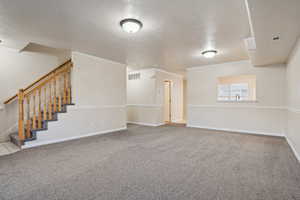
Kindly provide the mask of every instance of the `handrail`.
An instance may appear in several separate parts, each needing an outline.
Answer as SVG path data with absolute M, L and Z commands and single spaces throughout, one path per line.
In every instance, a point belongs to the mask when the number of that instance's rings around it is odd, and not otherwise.
M 45 80 L 35 87 L 33 89 L 31 86 L 32 89 L 29 88 L 28 90 L 24 92 L 24 95 L 25 97 L 31 94 L 37 90 L 40 89 L 52 80 L 52 78 L 56 76 L 58 74 L 64 73 L 65 72 L 69 72 L 70 70 L 70 68 L 67 68 L 59 71 L 55 71 L 53 74 L 49 74 L 49 76 L 44 78 L 46 79 Z
M 36 89 L 32 89 L 32 90 L 28 92 L 29 88 L 30 89 L 37 84 L 43 80 L 45 79 L 47 80 L 41 84 L 44 85 L 52 79 L 47 79 L 47 78 L 53 74 L 58 73 L 60 69 L 64 67 L 68 64 L 71 64 L 72 67 L 72 63 L 71 60 L 69 60 L 67 61 L 51 71 L 45 75 L 38 79 L 33 83 L 28 86 L 24 89 L 23 90 L 24 93 L 27 94 L 25 93 L 30 93 L 34 90 Z M 4 104 L 8 104 L 15 100 L 18 96 L 18 94 L 17 94 L 4 101 Z M 63 69 L 62 71 L 64 71 Z

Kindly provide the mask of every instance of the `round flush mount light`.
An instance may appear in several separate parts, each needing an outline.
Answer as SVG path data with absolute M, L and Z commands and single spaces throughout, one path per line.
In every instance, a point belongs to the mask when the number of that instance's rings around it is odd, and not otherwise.
M 135 33 L 139 31 L 142 27 L 143 26 L 142 22 L 139 21 L 139 20 L 131 18 L 127 18 L 120 21 L 120 25 L 125 32 L 131 33 Z
M 213 58 L 217 53 L 217 51 L 215 50 L 205 50 L 207 51 L 203 51 L 202 54 L 205 58 Z

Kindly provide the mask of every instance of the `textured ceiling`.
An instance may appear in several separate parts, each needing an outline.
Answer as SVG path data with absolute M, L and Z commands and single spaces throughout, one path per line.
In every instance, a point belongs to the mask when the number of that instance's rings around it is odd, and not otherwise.
M 256 65 L 265 65 L 279 63 L 285 63 L 300 33 L 300 26 L 299 22 L 300 16 L 300 0 L 248 0 L 257 48 L 255 52 L 251 56 L 252 63 Z M 279 36 L 279 40 L 274 41 L 273 38 L 277 36 Z
M 0 39 L 5 40 L 25 41 L 57 48 L 61 48 L 86 53 L 130 65 L 133 68 L 157 67 L 176 72 L 182 72 L 187 67 L 189 67 L 248 59 L 248 54 L 243 42 L 244 38 L 251 36 L 248 16 L 245 1 L 239 0 L 222 1 L 218 0 L 105 0 L 25 0 L 21 1 L 5 0 L 0 0 Z M 249 4 L 257 46 L 257 51 L 250 56 L 254 63 L 259 65 L 285 61 L 298 33 L 299 5 L 300 0 L 249 0 Z M 136 18 L 143 22 L 143 29 L 136 34 L 129 34 L 123 31 L 119 25 L 120 20 L 130 17 Z M 219 53 L 214 59 L 207 59 L 200 55 L 202 51 L 211 48 L 217 49 Z M 275 43 L 270 39 L 274 35 L 280 35 L 280 40 Z
M 0 36 L 3 40 L 12 39 L 25 41 L 83 52 L 130 65 L 134 68 L 153 67 L 158 67 L 174 71 L 180 71 L 187 67 L 245 59 L 248 58 L 242 39 L 249 35 L 249 25 L 244 1 L 238 0 L 224 1 L 216 0 L 190 0 L 186 1 L 180 0 L 93 0 L 86 1 L 80 0 L 30 0 L 22 1 L 0 0 Z M 136 34 L 131 35 L 122 31 L 119 25 L 119 21 L 129 16 L 141 20 L 144 25 L 142 30 Z M 216 48 L 220 53 L 213 59 L 204 59 L 200 52 L 209 48 Z

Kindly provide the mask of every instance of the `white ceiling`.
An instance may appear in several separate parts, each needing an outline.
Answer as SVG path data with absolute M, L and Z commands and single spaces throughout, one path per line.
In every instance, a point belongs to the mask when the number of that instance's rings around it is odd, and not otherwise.
M 248 0 L 249 4 L 257 48 L 254 54 L 251 55 L 251 59 L 253 64 L 258 65 L 265 65 L 277 63 L 285 63 L 300 33 L 300 0 Z M 272 41 L 274 36 L 278 36 L 281 38 L 276 41 Z
M 196 66 L 248 59 L 248 54 L 244 44 L 243 39 L 250 36 L 249 20 L 244 0 L 232 0 L 228 1 L 212 0 L 93 0 L 86 1 L 80 0 L 25 0 L 21 1 L 5 0 L 0 0 L 0 39 L 5 40 L 27 41 L 57 48 L 69 49 L 86 53 L 127 64 L 134 68 L 157 67 L 176 72 L 184 71 L 186 67 Z M 297 9 L 299 10 L 299 0 L 249 0 L 249 2 L 257 46 L 257 52 L 250 57 L 258 64 L 265 64 L 285 61 L 298 33 L 299 26 L 296 21 L 298 16 Z M 143 29 L 136 34 L 131 35 L 122 31 L 119 25 L 120 20 L 128 17 L 140 19 L 143 23 Z M 219 51 L 218 55 L 212 59 L 205 59 L 200 52 L 213 47 Z M 274 33 L 282 38 L 276 44 L 271 40 Z

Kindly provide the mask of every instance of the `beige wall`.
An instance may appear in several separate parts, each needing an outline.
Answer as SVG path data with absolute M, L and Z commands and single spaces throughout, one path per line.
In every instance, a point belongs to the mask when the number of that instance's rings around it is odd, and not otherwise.
M 33 82 L 40 77 L 44 75 L 70 58 L 70 54 L 67 52 L 63 52 L 60 54 L 55 55 L 44 52 L 37 49 L 29 51 L 25 51 L 20 53 L 15 50 L 7 48 L 0 47 L 0 58 L 1 62 L 0 67 L 0 142 L 5 141 L 9 139 L 8 135 L 16 130 L 17 116 L 18 115 L 17 108 L 15 102 L 9 105 L 4 106 L 3 103 L 7 98 L 12 96 L 17 93 L 19 89 L 27 86 Z
M 68 106 L 68 113 L 63 113 L 58 116 L 59 120 L 55 122 L 49 122 L 49 129 L 37 135 L 37 140 L 26 143 L 25 148 L 32 146 L 56 142 L 82 137 L 114 131 L 126 129 L 126 66 L 118 63 L 92 56 L 76 52 L 72 52 L 72 60 L 74 64 L 72 75 L 72 99 L 76 106 Z
M 156 69 L 143 69 L 145 70 L 133 71 L 127 73 L 141 73 L 141 77 L 137 80 L 127 80 L 127 118 L 128 122 L 137 123 L 147 125 L 156 126 L 160 125 L 164 123 L 164 81 L 167 80 L 171 81 L 172 99 L 172 121 L 176 122 L 182 120 L 183 116 L 183 88 L 182 84 L 183 78 L 179 75 L 175 74 Z
M 156 71 L 153 69 L 145 69 L 143 70 L 128 72 L 128 74 L 133 73 L 140 73 L 140 79 L 132 80 L 128 80 L 128 77 L 127 80 L 127 104 L 132 105 L 151 105 L 156 104 L 155 88 L 156 86 Z
M 244 132 L 257 133 L 273 135 L 283 135 L 285 126 L 285 116 L 286 112 L 285 107 L 285 65 L 277 65 L 262 67 L 255 67 L 251 65 L 250 61 L 241 61 L 239 62 L 226 63 L 195 68 L 190 68 L 187 73 L 188 87 L 188 122 L 188 126 L 196 127 L 220 129 Z M 256 75 L 257 81 L 257 102 L 217 102 L 217 89 L 218 77 L 227 76 L 232 76 L 235 75 Z
M 291 55 L 287 65 L 287 71 L 286 75 L 287 85 L 287 125 L 286 136 L 295 153 L 298 157 L 299 161 L 300 159 L 300 131 L 299 133 L 300 127 L 300 42 L 299 39 Z
M 128 74 L 136 73 L 140 73 L 140 79 L 132 80 L 128 80 L 127 76 L 127 120 L 128 122 L 144 124 L 145 125 L 152 125 L 154 126 L 159 124 L 158 117 L 160 113 L 160 109 L 161 105 L 156 104 L 156 73 L 155 69 L 145 69 L 141 70 L 133 71 L 128 71 Z

